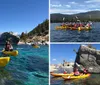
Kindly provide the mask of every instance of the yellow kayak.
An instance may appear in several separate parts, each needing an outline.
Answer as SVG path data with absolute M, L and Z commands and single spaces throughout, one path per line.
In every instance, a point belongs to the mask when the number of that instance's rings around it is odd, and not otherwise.
M 77 27 L 79 28 L 65 26 L 56 26 L 55 29 L 58 30 L 66 30 L 64 29 L 76 30 L 80 31 L 85 30 L 91 30 L 91 27 L 86 26 L 88 27 Z
M 91 30 L 91 28 L 89 27 L 78 27 L 78 31 L 85 30 Z
M 67 80 L 78 79 L 82 78 L 86 78 L 90 76 L 90 74 L 82 74 L 78 76 L 71 75 L 73 76 L 62 76 L 63 79 Z
M 74 74 L 72 73 L 68 74 L 60 73 L 50 73 L 52 76 L 57 77 L 68 76 L 72 76 Z
M 9 63 L 10 59 L 10 57 L 0 57 L 0 67 L 4 67 L 5 66 Z
M 32 47 L 36 48 L 40 48 L 40 46 L 36 45 Z
M 66 26 L 56 26 L 55 29 L 58 30 L 63 30 L 69 28 Z
M 17 50 L 9 51 L 5 51 L 3 50 L 2 52 L 7 55 L 16 56 L 18 55 L 18 51 Z

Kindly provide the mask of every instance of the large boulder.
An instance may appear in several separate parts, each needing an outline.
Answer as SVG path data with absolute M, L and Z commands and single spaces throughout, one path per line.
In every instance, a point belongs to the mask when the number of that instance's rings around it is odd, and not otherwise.
M 77 67 L 89 69 L 87 70 L 91 73 L 100 73 L 100 51 L 93 48 L 91 48 L 87 46 L 83 45 L 81 45 L 77 53 L 74 67 L 76 68 Z
M 14 44 L 18 44 L 19 40 L 19 37 L 14 35 L 12 34 L 14 33 L 6 32 L 2 34 L 1 33 L 0 40 L 0 44 L 5 44 L 8 39 L 10 39 L 11 43 Z

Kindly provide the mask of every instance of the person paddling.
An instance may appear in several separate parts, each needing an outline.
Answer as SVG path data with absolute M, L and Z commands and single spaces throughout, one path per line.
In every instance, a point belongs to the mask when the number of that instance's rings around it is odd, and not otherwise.
M 13 49 L 13 47 L 9 41 L 6 41 L 5 50 L 6 51 L 12 51 Z
M 76 68 L 74 72 L 75 77 L 76 76 L 79 76 L 80 74 L 80 73 L 77 68 Z
M 83 74 L 87 74 L 88 72 L 89 71 L 85 68 L 84 67 Z

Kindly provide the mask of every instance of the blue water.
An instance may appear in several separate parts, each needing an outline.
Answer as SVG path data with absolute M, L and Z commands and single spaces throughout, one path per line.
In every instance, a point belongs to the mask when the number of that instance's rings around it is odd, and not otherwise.
M 100 22 L 93 22 L 92 26 L 92 30 L 88 31 L 82 31 L 72 30 L 74 31 L 68 30 L 55 30 L 56 25 L 57 26 L 60 26 L 62 24 L 60 23 L 51 23 L 51 27 L 50 28 L 51 32 L 49 33 L 51 33 L 51 37 L 49 38 L 51 38 L 51 42 L 100 42 Z
M 11 59 L 7 66 L 4 68 L 0 68 L 0 85 L 48 85 L 48 77 L 49 77 L 48 73 L 49 69 L 48 71 L 49 65 L 48 67 L 49 63 L 48 65 L 49 61 L 48 54 L 48 46 L 39 46 L 41 47 L 37 49 L 32 47 L 33 46 L 25 45 L 19 45 L 17 46 L 13 49 L 17 49 L 19 52 L 18 56 L 14 57 L 15 56 L 11 56 Z M 3 46 L 0 46 L 0 50 L 2 50 Z M 0 56 L 4 56 L 1 52 L 0 55 Z
M 52 85 L 100 85 L 100 74 L 92 74 L 90 77 L 82 79 L 68 80 L 64 80 L 60 77 L 55 77 L 51 78 L 51 82 L 50 80 L 51 84 Z

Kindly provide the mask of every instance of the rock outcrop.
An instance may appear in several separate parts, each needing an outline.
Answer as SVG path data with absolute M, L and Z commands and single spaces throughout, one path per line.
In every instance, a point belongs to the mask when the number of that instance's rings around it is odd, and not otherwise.
M 100 50 L 97 50 L 93 48 L 87 47 L 89 46 L 81 45 L 77 53 L 77 54 L 74 67 L 77 67 L 89 69 L 87 70 L 91 73 L 100 73 Z
M 14 44 L 18 44 L 19 40 L 19 37 L 14 35 L 13 34 L 9 32 L 4 32 L 6 33 L 1 34 L 0 39 L 0 44 L 5 44 L 8 39 L 10 39 L 11 43 Z

